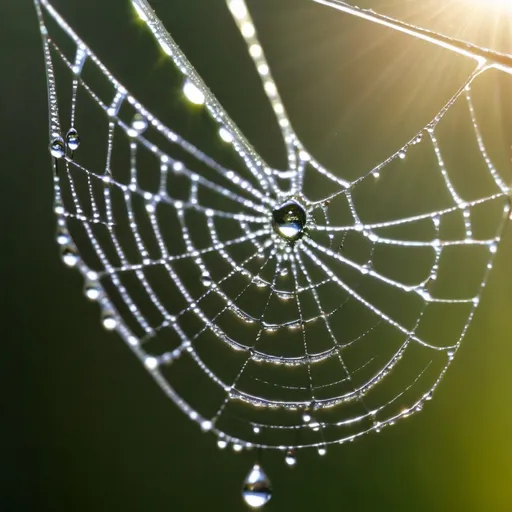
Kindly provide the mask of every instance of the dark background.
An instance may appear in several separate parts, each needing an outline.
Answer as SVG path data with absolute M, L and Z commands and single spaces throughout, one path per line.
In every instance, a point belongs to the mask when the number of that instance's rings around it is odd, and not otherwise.
M 2 341 L 1 438 L 0 510 L 72 511 L 244 510 L 238 489 L 255 455 L 219 451 L 210 437 L 202 434 L 165 397 L 116 335 L 101 330 L 97 308 L 84 300 L 79 274 L 62 266 L 54 238 L 50 160 L 47 151 L 47 104 L 40 38 L 32 3 L 27 0 L 2 0 L 0 7 L 0 93 L 2 125 L 0 170 Z M 511 271 L 512 241 L 507 231 L 484 297 L 462 348 L 434 400 L 425 411 L 378 435 L 329 451 L 327 458 L 306 457 L 291 471 L 278 458 L 270 457 L 266 466 L 276 492 L 267 510 L 428 511 L 507 511 L 512 509 L 512 418 Z M 372 53 L 385 34 L 343 15 L 303 0 L 272 2 L 252 2 L 255 19 L 298 132 L 327 165 L 343 154 L 345 160 L 365 168 L 390 153 L 388 149 L 401 140 L 411 114 L 420 128 L 467 73 L 468 62 L 457 64 L 459 57 L 423 53 L 420 61 L 401 38 L 401 52 L 394 53 L 385 45 L 379 55 Z M 155 8 L 187 55 L 251 140 L 278 163 L 282 156 L 267 140 L 266 117 L 257 107 L 245 70 L 249 64 L 236 61 L 244 49 L 232 46 L 233 28 L 220 0 L 157 2 Z M 137 97 L 157 109 L 166 85 L 153 78 L 166 62 L 137 60 L 137 48 L 153 48 L 146 31 L 136 23 L 129 3 L 119 0 L 79 2 L 55 2 L 85 40 Z M 467 20 L 453 12 L 425 17 L 426 8 L 418 10 L 416 22 L 457 32 L 464 26 L 466 37 L 506 50 L 508 21 L 503 15 L 500 26 L 472 6 Z M 415 19 L 414 2 L 373 2 L 372 6 L 397 15 L 407 8 L 409 17 Z M 506 139 L 511 126 L 494 125 L 498 140 Z M 344 62 L 363 58 L 358 74 Z

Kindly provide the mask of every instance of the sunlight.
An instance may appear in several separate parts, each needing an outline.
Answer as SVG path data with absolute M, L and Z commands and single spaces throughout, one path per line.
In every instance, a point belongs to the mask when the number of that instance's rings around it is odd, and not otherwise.
M 491 9 L 496 11 L 497 10 L 511 14 L 512 14 L 512 2 L 509 0 L 466 0 L 466 3 L 479 5 L 481 7 L 487 10 Z

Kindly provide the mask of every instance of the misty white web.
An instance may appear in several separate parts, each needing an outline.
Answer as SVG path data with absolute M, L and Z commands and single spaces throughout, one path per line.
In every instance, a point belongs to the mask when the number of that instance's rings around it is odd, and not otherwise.
M 204 430 L 217 435 L 219 446 L 278 448 L 318 447 L 321 454 L 327 444 L 344 442 L 381 428 L 422 409 L 443 377 L 470 324 L 488 278 L 509 210 L 509 187 L 487 154 L 471 95 L 471 83 L 490 68 L 504 66 L 439 35 L 443 47 L 475 58 L 476 68 L 436 117 L 388 158 L 356 179 L 346 179 L 324 168 L 299 140 L 287 115 L 247 6 L 242 0 L 226 2 L 256 68 L 284 140 L 288 163 L 286 170 L 271 169 L 251 145 L 212 94 L 145 0 L 133 0 L 134 8 L 182 77 L 184 100 L 207 110 L 217 127 L 212 135 L 236 154 L 241 165 L 230 169 L 163 124 L 119 83 L 93 51 L 46 0 L 35 0 L 43 41 L 49 95 L 50 147 L 53 160 L 58 235 L 64 262 L 84 274 L 86 296 L 100 304 L 104 328 L 117 331 L 174 403 Z M 420 147 L 431 152 L 451 205 L 378 223 L 363 221 L 355 192 L 396 165 L 407 165 L 408 154 Z M 444 158 L 437 128 L 449 111 L 458 102 L 465 101 L 475 142 L 495 191 L 467 200 L 458 192 Z M 464 296 L 435 295 L 432 285 L 437 283 L 444 253 L 451 248 L 476 250 L 485 262 L 474 290 Z M 412 282 L 387 275 L 373 264 L 381 247 L 412 252 L 423 249 L 431 255 L 422 278 Z M 85 136 L 80 141 L 80 103 L 88 101 L 105 121 L 97 129 L 106 144 L 102 167 L 95 168 L 81 162 L 88 150 Z M 435 343 L 419 332 L 427 311 L 433 307 L 462 308 L 463 320 L 456 336 L 444 343 Z M 292 243 L 279 235 L 272 225 L 273 211 L 290 198 L 298 201 L 308 217 L 300 237 Z M 501 214 L 494 219 L 490 237 L 474 236 L 475 210 L 496 203 Z M 308 172 L 329 184 L 329 194 L 313 200 L 303 186 Z M 387 26 L 394 24 L 341 2 L 324 2 L 347 12 Z M 442 237 L 443 224 L 457 216 L 464 226 L 459 236 Z M 86 66 L 105 80 L 108 99 L 84 74 Z M 388 311 L 384 303 L 396 301 L 412 307 L 403 318 Z M 339 319 L 358 311 L 353 334 L 339 329 Z M 355 240 L 366 245 L 364 261 L 351 255 L 348 246 Z M 379 395 L 398 368 L 403 368 L 406 378 Z M 62 104 L 59 73 L 67 75 L 69 104 Z M 349 352 L 362 344 L 364 357 L 348 363 Z M 59 45 L 63 34 L 74 49 L 73 57 Z M 158 176 L 156 187 L 143 186 L 145 174 Z M 419 235 L 400 237 L 392 230 L 406 227 Z M 377 345 L 383 339 L 392 340 L 386 351 Z M 398 23 L 389 29 L 415 31 Z M 329 365 L 325 380 L 317 370 Z M 418 367 L 418 351 L 427 356 Z M 423 39 L 437 38 L 429 32 Z M 126 168 L 118 169 L 122 157 Z

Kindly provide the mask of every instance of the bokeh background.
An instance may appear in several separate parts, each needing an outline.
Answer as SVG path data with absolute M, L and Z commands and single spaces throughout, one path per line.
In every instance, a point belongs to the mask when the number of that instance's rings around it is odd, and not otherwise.
M 1 406 L 2 444 L 0 510 L 30 510 L 75 511 L 245 510 L 238 490 L 255 454 L 222 452 L 168 401 L 118 337 L 101 329 L 96 306 L 84 300 L 80 275 L 62 265 L 54 238 L 50 160 L 47 153 L 47 103 L 40 37 L 31 1 L 3 0 L 0 6 L 0 46 L 2 138 L 0 179 L 2 308 Z M 432 403 L 423 412 L 383 432 L 330 451 L 325 459 L 306 456 L 290 471 L 279 457 L 270 457 L 265 466 L 276 492 L 267 510 L 430 511 L 512 511 L 512 417 L 511 272 L 512 240 L 507 228 L 488 286 L 465 342 Z M 319 159 L 329 166 L 369 169 L 429 120 L 461 83 L 471 66 L 466 60 L 413 41 L 305 0 L 251 1 L 257 27 L 296 129 Z M 283 156 L 272 135 L 275 131 L 253 79 L 243 49 L 221 0 L 162 0 L 153 4 L 178 43 L 238 124 L 268 160 L 279 166 Z M 93 49 L 138 98 L 157 111 L 177 94 L 165 86 L 166 61 L 142 58 L 155 47 L 147 33 L 137 22 L 127 0 L 54 1 Z M 364 6 L 510 53 L 512 18 L 481 1 L 382 2 L 366 0 Z M 512 101 L 504 92 L 494 98 L 495 110 L 504 115 L 486 119 L 487 137 L 507 155 L 512 141 Z M 512 90 L 511 80 L 503 77 L 501 90 Z M 201 119 L 191 114 L 191 126 Z

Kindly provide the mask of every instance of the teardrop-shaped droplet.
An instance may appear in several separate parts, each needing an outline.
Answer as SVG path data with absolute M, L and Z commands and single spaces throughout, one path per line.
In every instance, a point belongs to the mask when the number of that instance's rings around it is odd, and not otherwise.
M 131 127 L 137 136 L 138 135 L 144 132 L 145 132 L 148 127 L 148 122 L 146 118 L 141 114 L 140 113 L 136 113 L 133 118 L 132 120 Z
M 80 144 L 80 138 L 76 129 L 72 128 L 67 132 L 66 139 L 66 144 L 70 151 L 76 151 L 78 148 Z
M 60 137 L 56 137 L 51 141 L 50 146 L 50 152 L 53 157 L 57 159 L 62 159 L 65 155 L 65 145 L 64 140 Z
M 233 142 L 233 138 L 234 139 L 232 134 L 228 129 L 223 126 L 219 128 L 219 135 L 224 142 L 229 143 Z
M 285 461 L 288 466 L 293 466 L 296 464 L 297 460 L 296 455 L 296 451 L 294 450 L 288 450 L 285 457 Z
M 192 103 L 198 105 L 203 105 L 205 102 L 205 98 L 204 94 L 195 84 L 188 80 L 186 80 L 183 87 L 183 91 L 187 99 Z
M 73 247 L 69 246 L 64 246 L 61 251 L 61 256 L 64 263 L 66 265 L 70 267 L 74 267 L 78 262 L 79 261 L 79 257 L 77 253 Z
M 406 158 L 407 154 L 406 155 L 406 150 L 401 150 L 398 154 L 399 158 L 403 160 L 404 159 Z
M 117 321 L 113 313 L 109 311 L 107 311 L 103 313 L 102 320 L 103 327 L 108 330 L 114 330 L 117 326 Z
M 201 280 L 202 284 L 206 287 L 210 287 L 211 286 L 213 282 L 210 274 L 208 271 L 204 271 L 201 276 Z
M 101 291 L 101 290 L 97 282 L 91 281 L 90 281 L 85 284 L 85 288 L 84 289 L 86 297 L 90 300 L 96 300 L 100 297 Z
M 304 207 L 294 200 L 289 200 L 280 205 L 272 211 L 272 224 L 275 231 L 279 236 L 291 243 L 292 243 L 299 239 L 303 236 L 307 220 L 307 216 Z
M 70 238 L 69 233 L 66 229 L 62 227 L 58 227 L 56 236 L 57 242 L 60 245 L 65 245 L 69 243 L 70 242 Z
M 266 504 L 271 499 L 272 491 L 270 482 L 267 476 L 259 464 L 256 463 L 248 474 L 244 481 L 242 491 L 242 496 L 247 505 L 248 505 L 252 508 L 259 508 Z

